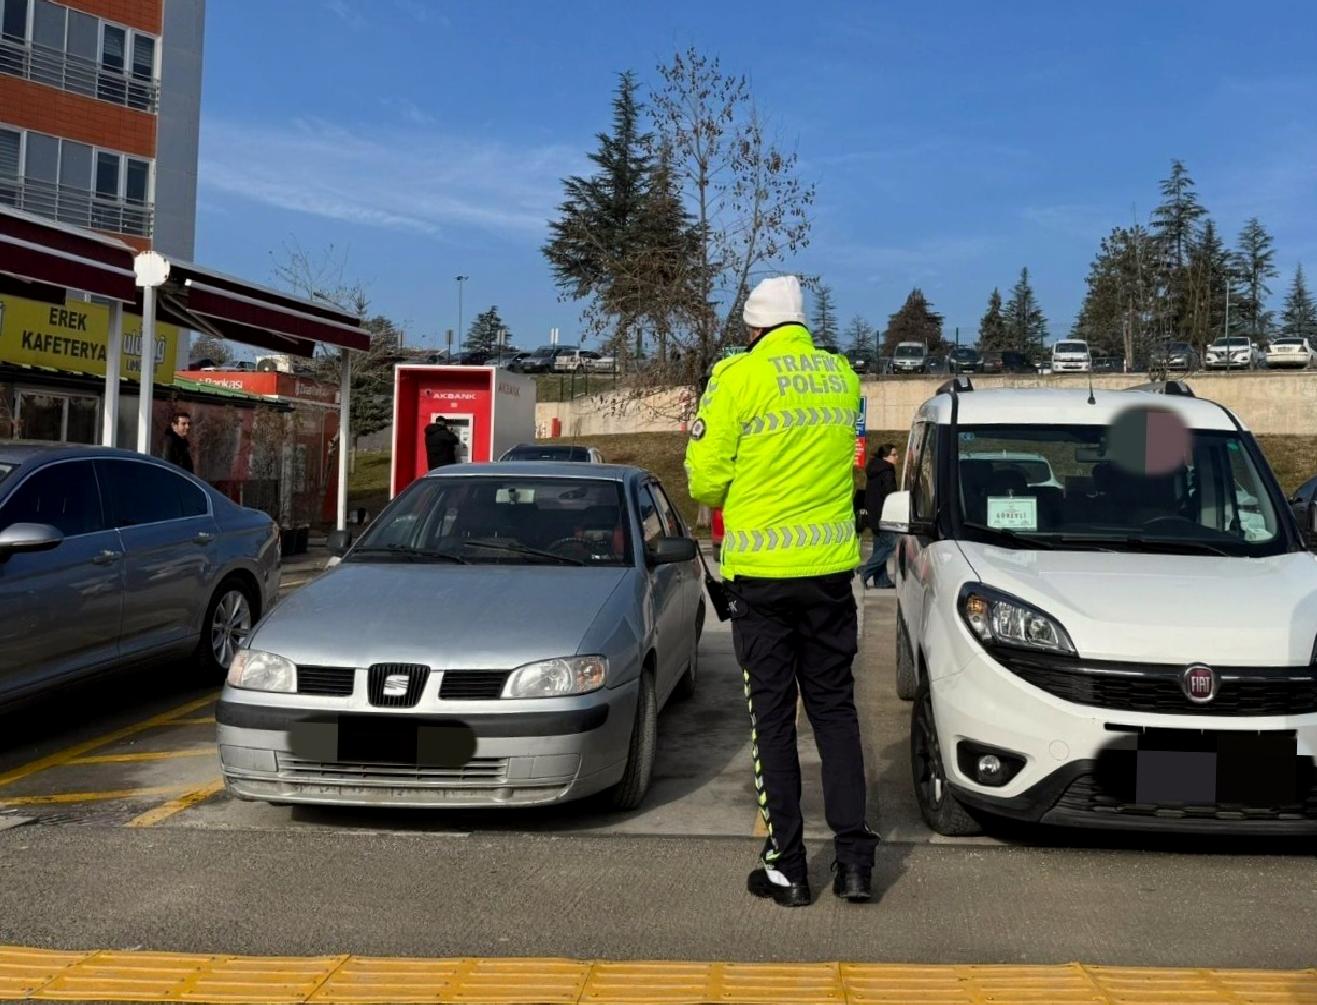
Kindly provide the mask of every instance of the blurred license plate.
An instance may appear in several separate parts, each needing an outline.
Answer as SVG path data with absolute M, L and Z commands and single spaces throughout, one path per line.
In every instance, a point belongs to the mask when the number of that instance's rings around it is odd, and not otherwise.
M 1182 730 L 1150 730 L 1139 736 L 1137 753 L 1136 799 L 1138 803 L 1196 805 L 1228 804 L 1254 806 L 1285 805 L 1296 801 L 1297 773 L 1297 738 L 1294 733 L 1194 732 Z

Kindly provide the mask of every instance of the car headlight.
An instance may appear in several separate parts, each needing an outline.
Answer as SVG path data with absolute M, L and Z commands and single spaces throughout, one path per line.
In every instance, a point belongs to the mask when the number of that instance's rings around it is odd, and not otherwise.
M 272 653 L 255 650 L 240 650 L 233 659 L 227 675 L 227 683 L 236 688 L 273 692 L 296 692 L 297 665 L 286 658 Z
M 608 662 L 604 656 L 583 656 L 540 661 L 524 665 L 511 673 L 505 686 L 502 698 L 530 698 L 568 696 L 588 693 L 602 688 L 607 680 Z
M 978 584 L 969 584 L 962 590 L 959 603 L 961 617 L 974 636 L 985 646 L 1006 645 L 1051 652 L 1075 654 L 1075 649 L 1065 629 L 1051 616 L 1013 596 Z

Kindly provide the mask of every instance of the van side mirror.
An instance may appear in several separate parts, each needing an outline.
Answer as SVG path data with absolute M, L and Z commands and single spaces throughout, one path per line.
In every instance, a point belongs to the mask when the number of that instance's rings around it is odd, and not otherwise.
M 880 531 L 901 534 L 910 534 L 911 497 L 909 490 L 901 490 L 887 494 L 884 501 L 880 518 Z
M 14 523 L 0 532 L 0 564 L 15 554 L 45 551 L 54 549 L 62 543 L 64 536 L 57 528 L 46 524 L 26 523 Z
M 694 561 L 698 555 L 698 543 L 691 538 L 662 538 L 655 545 L 646 547 L 646 554 L 649 565 L 660 566 Z

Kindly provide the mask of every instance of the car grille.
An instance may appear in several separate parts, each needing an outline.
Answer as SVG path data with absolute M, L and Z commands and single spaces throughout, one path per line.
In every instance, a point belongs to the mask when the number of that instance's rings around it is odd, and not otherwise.
M 420 699 L 431 669 L 424 665 L 393 663 L 378 663 L 368 668 L 368 695 L 371 705 L 378 707 L 397 708 L 407 708 L 414 707 Z M 404 678 L 405 689 L 402 693 L 386 694 L 386 684 L 399 677 Z
M 297 665 L 297 693 L 306 695 L 329 696 L 350 696 L 353 692 L 354 688 L 355 668 L 349 667 L 307 666 Z
M 510 672 L 503 671 L 446 670 L 443 674 L 440 686 L 439 697 L 444 700 L 484 700 L 500 698 Z
M 1053 810 L 1099 815 L 1178 820 L 1212 820 L 1224 822 L 1257 821 L 1317 821 L 1317 783 L 1308 788 L 1302 801 L 1280 806 L 1253 806 L 1230 804 L 1195 805 L 1136 803 L 1114 788 L 1109 787 L 1095 774 L 1086 774 L 1078 777 L 1068 786 L 1056 804 Z
M 463 784 L 500 784 L 506 782 L 508 771 L 508 758 L 475 758 L 460 766 L 454 767 L 417 766 L 413 764 L 387 763 L 322 762 L 303 759 L 280 752 L 277 756 L 278 771 L 281 777 L 291 780 L 349 784 L 364 782 L 383 784 L 403 784 L 409 782 Z
M 1310 667 L 1244 668 L 1214 668 L 1220 679 L 1217 696 L 1210 703 L 1198 704 L 1190 701 L 1181 688 L 1180 677 L 1184 667 L 1149 664 L 1074 661 L 1062 658 L 1009 653 L 998 657 L 1003 666 L 1030 684 L 1066 701 L 1117 711 L 1206 716 L 1248 716 L 1293 715 L 1317 712 L 1317 671 Z

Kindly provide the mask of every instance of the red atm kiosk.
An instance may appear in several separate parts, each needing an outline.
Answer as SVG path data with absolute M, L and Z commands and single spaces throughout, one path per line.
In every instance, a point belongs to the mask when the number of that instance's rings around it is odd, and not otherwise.
M 531 377 L 492 367 L 415 364 L 398 364 L 395 368 L 395 382 L 391 498 L 427 471 L 423 429 L 438 415 L 444 416 L 462 444 L 458 461 L 490 462 L 517 444 L 535 439 L 536 385 Z

